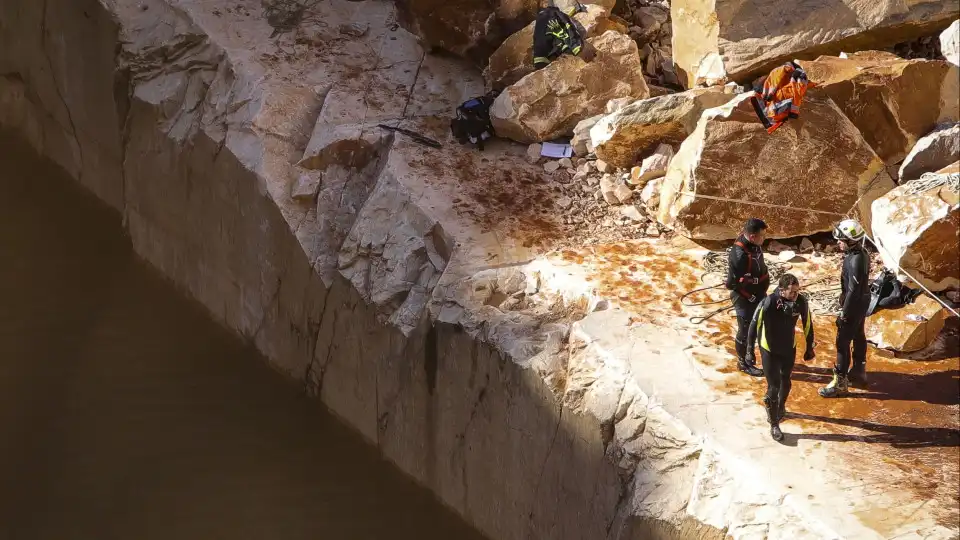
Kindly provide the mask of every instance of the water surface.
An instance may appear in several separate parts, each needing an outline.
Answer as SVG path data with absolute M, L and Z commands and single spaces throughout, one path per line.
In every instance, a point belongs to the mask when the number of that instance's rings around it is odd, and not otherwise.
M 0 540 L 256 540 L 482 539 L 457 517 L 383 461 L 375 451 L 266 365 L 257 353 L 214 324 L 205 313 L 136 258 L 122 232 L 120 218 L 64 176 L 62 172 L 36 160 L 22 147 L 0 136 L 0 478 Z

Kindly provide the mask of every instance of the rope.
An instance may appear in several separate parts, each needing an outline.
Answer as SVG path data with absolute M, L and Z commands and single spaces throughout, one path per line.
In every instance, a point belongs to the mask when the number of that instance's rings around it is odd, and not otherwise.
M 679 300 L 683 306 L 691 307 L 727 304 L 703 316 L 691 316 L 688 320 L 694 324 L 699 324 L 717 315 L 734 309 L 732 299 L 728 297 L 717 300 L 696 303 L 688 302 L 687 298 L 697 293 L 721 288 L 725 285 L 723 283 L 692 290 L 682 295 Z M 705 254 L 701 260 L 704 270 L 700 279 L 702 283 L 706 276 L 714 273 L 725 274 L 727 270 L 727 258 L 731 247 L 722 252 L 711 251 Z M 776 281 L 784 273 L 789 270 L 792 266 L 786 263 L 770 262 L 766 264 L 771 281 Z
M 695 198 L 701 198 L 714 200 L 724 202 L 730 202 L 781 209 L 785 209 L 803 212 L 816 213 L 844 217 L 844 214 L 833 212 L 804 208 L 799 208 L 790 206 L 773 204 L 747 200 L 743 199 L 735 199 L 699 194 L 687 191 L 680 191 L 681 195 L 689 195 Z
M 696 293 L 719 288 L 723 285 L 721 284 L 697 289 L 690 291 L 680 297 L 681 305 L 693 307 L 698 306 L 713 305 L 726 302 L 730 300 L 725 298 L 721 300 L 697 303 L 688 303 L 683 301 L 688 297 Z
M 836 315 L 841 312 L 841 308 L 837 292 L 841 290 L 839 286 L 834 288 L 812 291 L 803 291 L 806 296 L 811 310 L 814 314 L 821 315 Z
M 734 309 L 734 305 L 730 305 L 718 309 L 704 316 L 693 316 L 688 319 L 693 324 L 700 324 L 716 315 L 721 313 L 730 311 Z
M 880 170 L 864 188 L 862 194 L 846 214 L 744 200 L 711 196 L 685 191 L 679 192 L 684 195 L 726 202 L 739 203 L 804 212 L 830 215 L 847 218 L 853 213 L 862 221 L 858 211 L 859 201 L 866 195 L 881 176 L 884 170 Z M 914 194 L 929 190 L 944 185 L 954 191 L 960 192 L 960 173 L 924 173 L 919 180 L 905 183 L 907 193 Z M 706 271 L 701 276 L 701 283 L 706 275 L 726 272 L 719 252 L 708 252 L 702 260 Z M 906 276 L 915 283 L 929 296 L 954 315 L 960 317 L 960 314 L 897 264 L 893 263 L 894 269 Z M 836 291 L 836 288 L 823 291 L 815 291 L 808 293 L 808 299 L 812 294 L 818 303 L 818 307 L 826 313 L 836 313 L 835 299 L 831 305 L 821 293 Z M 768 272 L 772 281 L 777 280 L 782 273 L 789 269 L 791 265 L 780 263 L 768 263 Z M 893 258 L 882 245 L 877 243 L 870 235 L 865 233 L 865 237 L 879 250 L 883 250 L 892 262 Z M 721 312 L 731 308 L 723 308 L 704 317 L 691 317 L 691 323 L 695 319 L 699 319 L 699 323 Z M 715 286 L 689 292 L 681 297 L 681 301 L 692 293 L 719 287 Z M 685 305 L 708 305 L 722 301 Z
M 917 279 L 897 264 L 894 257 L 886 249 L 882 244 L 877 242 L 864 230 L 864 237 L 871 242 L 878 250 L 882 250 L 887 256 L 898 273 L 906 276 L 920 288 L 930 297 L 955 316 L 960 317 L 960 314 L 927 288 Z M 859 214 L 856 218 L 860 219 Z M 952 179 L 951 184 L 952 187 Z
M 948 173 L 940 174 L 928 172 L 921 175 L 920 179 L 908 181 L 901 185 L 904 189 L 904 193 L 912 195 L 916 195 L 933 189 L 938 187 L 945 186 L 949 189 L 955 192 L 960 192 L 960 173 Z

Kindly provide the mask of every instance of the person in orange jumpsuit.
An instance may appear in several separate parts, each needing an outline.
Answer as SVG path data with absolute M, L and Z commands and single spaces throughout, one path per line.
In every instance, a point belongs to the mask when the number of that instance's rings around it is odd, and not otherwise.
M 798 118 L 801 106 L 808 89 L 815 85 L 808 80 L 806 73 L 795 60 L 776 68 L 767 76 L 761 88 L 754 89 L 756 94 L 753 99 L 753 104 L 758 116 L 766 129 L 771 134 L 791 118 Z

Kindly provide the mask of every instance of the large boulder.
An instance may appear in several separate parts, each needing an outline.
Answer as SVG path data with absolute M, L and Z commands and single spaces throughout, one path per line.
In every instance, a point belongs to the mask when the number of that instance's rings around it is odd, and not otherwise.
M 940 303 L 926 295 L 921 295 L 915 302 L 898 309 L 880 311 L 868 318 L 865 325 L 865 332 L 868 340 L 872 342 L 879 348 L 903 352 L 912 352 L 921 350 L 933 343 L 945 325 L 947 312 Z M 907 286 L 915 286 L 911 282 Z
M 960 19 L 953 22 L 948 28 L 941 33 L 939 38 L 942 54 L 946 60 L 956 66 L 960 66 Z
M 552 0 L 552 4 L 562 10 L 566 11 L 577 6 L 578 0 Z M 589 3 L 591 4 L 596 4 L 606 9 L 607 11 L 612 12 L 616 4 L 616 0 L 599 0 Z M 587 4 L 586 2 L 578 2 L 583 5 Z
M 941 126 L 918 141 L 901 165 L 899 175 L 901 181 L 918 179 L 923 173 L 936 171 L 960 159 L 960 122 Z
M 494 89 L 502 89 L 515 83 L 525 76 L 534 71 L 532 48 L 535 23 L 532 22 L 525 27 L 507 38 L 491 56 L 484 72 L 484 76 L 489 86 Z M 626 28 L 621 24 L 610 19 L 610 10 L 600 5 L 588 4 L 585 12 L 578 13 L 572 18 L 580 25 L 585 38 L 599 36 L 611 29 L 626 34 Z
M 474 61 L 479 65 L 485 63 L 490 53 L 508 36 L 535 18 L 539 5 L 538 0 L 488 0 L 484 1 L 464 0 L 397 0 L 398 19 L 411 33 L 418 35 L 426 47 L 440 49 Z
M 636 101 L 602 118 L 590 130 L 591 141 L 598 158 L 621 167 L 630 167 L 636 162 L 637 158 L 661 143 L 679 145 L 694 130 L 703 111 L 727 103 L 735 96 L 724 93 L 722 88 L 698 89 Z
M 505 137 L 524 143 L 543 141 L 570 134 L 580 121 L 601 113 L 609 100 L 624 97 L 639 99 L 650 95 L 643 76 L 636 43 L 627 36 L 611 30 L 598 37 L 588 39 L 586 49 L 581 56 L 565 55 L 542 69 L 528 75 L 502 92 L 490 108 L 491 119 L 498 136 Z
M 960 117 L 960 69 L 944 61 L 907 60 L 886 52 L 868 51 L 852 54 L 847 57 L 822 56 L 815 60 L 800 62 L 810 77 L 844 112 L 858 128 L 877 154 L 890 166 L 903 160 L 915 143 L 942 122 L 956 122 Z
M 873 202 L 872 228 L 876 245 L 885 265 L 889 268 L 899 268 L 934 292 L 960 286 L 960 194 L 955 190 L 957 182 L 931 186 L 928 181 L 916 180 L 905 183 Z M 946 181 L 952 173 L 944 173 L 939 177 Z M 959 173 L 953 172 L 954 178 Z
M 752 93 L 741 94 L 725 105 L 704 112 L 693 134 L 685 140 L 670 164 L 661 194 L 658 220 L 690 238 L 716 240 L 735 239 L 747 217 L 758 217 L 768 222 L 770 236 L 776 238 L 803 236 L 830 230 L 837 220 L 855 210 L 864 223 L 869 223 L 870 202 L 894 187 L 884 164 L 834 102 L 822 94 L 811 91 L 799 119 L 789 121 L 771 135 L 760 124 L 750 101 Z
M 719 74 L 735 81 L 748 81 L 781 63 L 796 58 L 807 58 L 853 50 L 884 49 L 898 43 L 933 34 L 947 27 L 957 15 L 958 0 L 923 1 L 879 0 L 873 2 L 812 0 L 800 3 L 786 0 L 757 0 L 746 3 L 740 0 L 716 0 L 712 2 L 697 0 L 672 0 L 671 7 L 673 28 L 672 53 L 682 83 L 689 87 L 694 85 L 699 70 L 716 79 Z

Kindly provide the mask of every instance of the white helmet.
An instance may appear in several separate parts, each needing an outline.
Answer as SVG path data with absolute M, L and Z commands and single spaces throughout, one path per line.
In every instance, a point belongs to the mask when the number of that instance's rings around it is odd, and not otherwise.
M 861 225 L 855 220 L 851 219 L 846 219 L 837 224 L 833 231 L 833 237 L 837 240 L 841 240 L 851 242 L 858 242 L 864 239 L 865 235 L 865 232 Z

